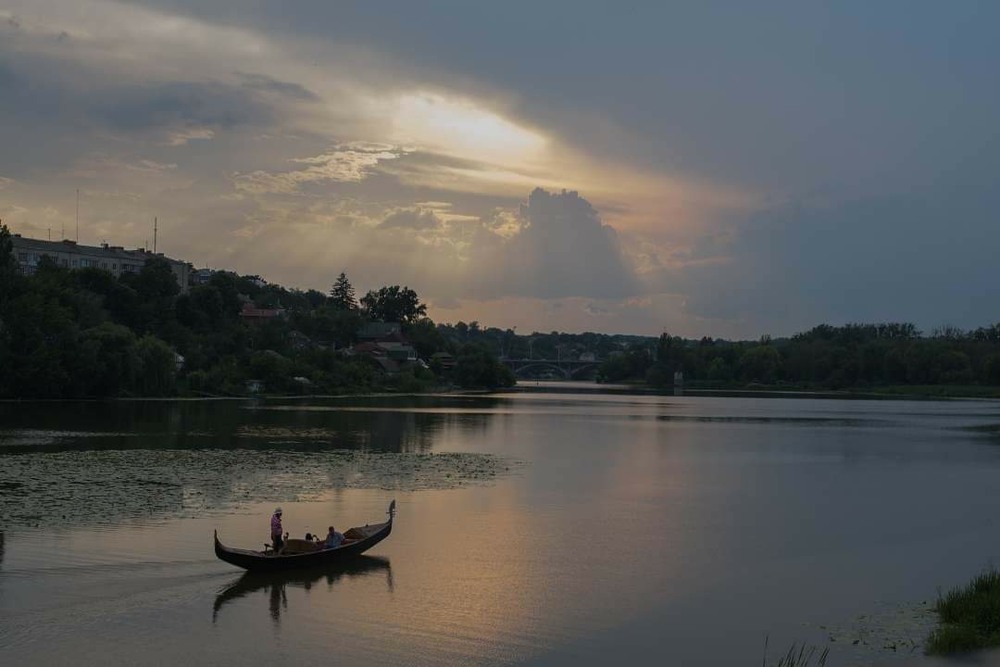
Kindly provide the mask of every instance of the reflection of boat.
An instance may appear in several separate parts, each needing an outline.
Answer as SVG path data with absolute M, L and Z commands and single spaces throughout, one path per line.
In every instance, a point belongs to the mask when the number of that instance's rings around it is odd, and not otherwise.
M 390 591 L 393 585 L 390 561 L 386 558 L 361 555 L 339 564 L 285 572 L 246 572 L 238 579 L 219 592 L 213 606 L 213 622 L 223 606 L 229 602 L 263 591 L 269 591 L 271 616 L 277 620 L 283 607 L 287 606 L 285 591 L 287 586 L 302 588 L 307 591 L 324 579 L 328 588 L 344 577 L 364 576 L 378 572 L 385 572 Z
M 388 513 L 389 519 L 383 523 L 352 528 L 345 532 L 345 536 L 354 540 L 332 549 L 321 549 L 302 540 L 290 540 L 289 545 L 279 553 L 271 551 L 258 551 L 230 548 L 220 542 L 216 530 L 214 542 L 215 554 L 221 560 L 254 572 L 271 572 L 295 569 L 313 568 L 348 561 L 371 548 L 390 535 L 395 512 L 395 499 L 390 503 Z

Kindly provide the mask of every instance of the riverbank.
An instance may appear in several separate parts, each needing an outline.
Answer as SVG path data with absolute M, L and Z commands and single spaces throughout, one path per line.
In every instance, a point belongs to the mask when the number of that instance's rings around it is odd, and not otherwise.
M 1000 647 L 1000 572 L 994 567 L 990 567 L 963 587 L 955 588 L 939 599 L 935 607 L 940 619 L 940 626 L 929 637 L 926 649 L 928 654 L 939 655 L 966 653 L 989 648 Z
M 878 400 L 883 399 L 1000 399 L 1000 386 L 966 385 L 903 385 L 863 386 L 834 389 L 785 383 L 767 385 L 758 383 L 742 384 L 724 384 L 701 382 L 689 383 L 680 388 L 673 387 L 657 388 L 640 381 L 639 383 L 594 384 L 595 387 L 606 387 L 613 392 L 630 391 L 640 393 L 735 397 L 741 396 L 827 398 Z M 523 386 L 530 388 L 532 383 L 526 381 Z M 550 382 L 545 384 L 551 386 L 560 383 Z

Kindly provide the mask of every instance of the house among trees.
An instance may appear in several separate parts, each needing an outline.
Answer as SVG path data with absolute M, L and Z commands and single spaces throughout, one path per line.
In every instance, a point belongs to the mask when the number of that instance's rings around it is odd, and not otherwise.
M 435 352 L 431 358 L 431 363 L 432 367 L 436 366 L 445 371 L 448 371 L 452 369 L 456 366 L 456 360 L 454 356 L 447 352 Z
M 285 313 L 284 309 L 278 308 L 269 309 L 267 308 L 257 308 L 251 303 L 244 303 L 241 310 L 240 315 L 241 319 L 249 324 L 258 324 L 266 322 L 273 319 L 282 317 Z
M 400 324 L 395 322 L 367 322 L 358 330 L 357 337 L 360 342 L 355 345 L 348 351 L 351 356 L 366 356 L 372 359 L 388 374 L 394 374 L 399 372 L 401 368 L 409 364 L 416 364 L 420 363 L 416 350 L 402 334 Z
M 398 322 L 387 322 L 374 321 L 363 324 L 357 332 L 357 339 L 362 342 L 369 341 L 390 341 L 405 342 L 405 338 L 403 338 L 401 324 Z

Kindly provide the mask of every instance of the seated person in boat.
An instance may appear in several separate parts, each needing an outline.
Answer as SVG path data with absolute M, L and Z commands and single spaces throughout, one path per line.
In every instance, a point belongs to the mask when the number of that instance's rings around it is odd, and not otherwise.
M 325 540 L 323 544 L 323 549 L 330 549 L 338 547 L 345 543 L 345 536 L 335 530 L 334 526 L 330 526 Z

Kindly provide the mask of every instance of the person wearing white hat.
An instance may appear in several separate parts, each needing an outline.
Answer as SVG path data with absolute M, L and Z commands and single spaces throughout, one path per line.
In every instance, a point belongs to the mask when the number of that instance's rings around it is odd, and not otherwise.
M 283 530 L 281 521 L 282 513 L 281 507 L 277 507 L 274 512 L 271 518 L 270 527 L 272 546 L 276 554 L 279 553 L 284 544 L 283 537 Z

